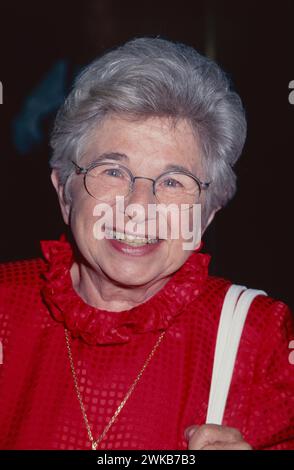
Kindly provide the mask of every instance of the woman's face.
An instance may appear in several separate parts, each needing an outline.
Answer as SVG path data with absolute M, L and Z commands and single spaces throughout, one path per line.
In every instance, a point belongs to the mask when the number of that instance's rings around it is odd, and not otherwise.
M 70 225 L 72 233 L 80 252 L 94 270 L 121 285 L 137 285 L 151 284 L 175 272 L 192 252 L 183 248 L 184 240 L 180 230 L 178 239 L 171 237 L 168 229 L 166 238 L 155 243 L 136 246 L 108 238 L 98 239 L 94 236 L 93 229 L 98 217 L 93 215 L 95 206 L 100 202 L 89 195 L 83 184 L 83 175 L 75 175 L 71 176 L 69 191 L 71 195 L 71 203 L 66 203 L 62 197 L 62 188 L 58 186 L 57 176 L 53 170 L 53 182 L 59 193 L 60 202 L 65 222 Z M 130 169 L 134 176 L 142 176 L 154 179 L 164 172 L 168 165 L 176 165 L 184 167 L 203 181 L 205 178 L 201 171 L 199 146 L 190 126 L 186 121 L 180 120 L 173 126 L 168 118 L 150 118 L 140 121 L 132 121 L 113 116 L 106 118 L 93 134 L 82 158 L 79 162 L 80 167 L 86 167 L 103 154 L 120 154 L 125 156 L 119 163 Z M 157 204 L 152 189 L 152 182 L 147 179 L 136 179 L 133 191 L 125 199 L 125 208 L 131 204 L 139 204 L 143 210 L 136 214 L 136 231 L 147 238 L 148 234 L 148 204 Z M 131 218 L 129 211 L 117 208 L 114 200 L 113 209 L 113 229 L 123 233 Z M 116 226 L 116 211 L 121 211 L 119 226 Z M 149 214 L 149 223 L 154 216 Z M 168 217 L 168 224 L 172 223 Z

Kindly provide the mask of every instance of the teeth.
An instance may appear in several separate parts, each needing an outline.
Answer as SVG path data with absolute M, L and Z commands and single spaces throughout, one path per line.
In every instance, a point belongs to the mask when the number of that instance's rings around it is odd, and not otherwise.
M 141 238 L 136 236 L 114 231 L 111 230 L 107 232 L 108 237 L 116 239 L 121 241 L 124 243 L 126 243 L 134 245 L 153 244 L 158 243 L 159 240 L 155 238 Z

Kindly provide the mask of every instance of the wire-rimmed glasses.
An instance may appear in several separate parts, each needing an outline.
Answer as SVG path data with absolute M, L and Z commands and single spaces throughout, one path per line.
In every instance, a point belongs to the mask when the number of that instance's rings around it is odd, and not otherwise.
M 77 174 L 82 174 L 84 177 L 84 186 L 89 195 L 99 201 L 111 203 L 114 202 L 117 196 L 127 197 L 133 190 L 136 179 L 144 179 L 152 181 L 153 194 L 159 203 L 168 205 L 173 204 L 181 205 L 182 204 L 190 206 L 199 203 L 201 191 L 208 188 L 211 182 L 203 182 L 190 172 L 174 170 L 164 172 L 155 179 L 149 177 L 139 176 L 134 176 L 130 170 L 123 165 L 117 163 L 104 161 L 94 162 L 87 167 L 82 167 L 72 161 Z

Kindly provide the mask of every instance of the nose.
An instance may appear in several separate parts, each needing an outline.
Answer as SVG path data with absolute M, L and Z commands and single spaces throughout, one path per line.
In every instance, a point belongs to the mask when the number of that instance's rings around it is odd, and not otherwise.
M 125 214 L 132 218 L 135 216 L 138 223 L 143 222 L 148 219 L 148 204 L 155 204 L 156 200 L 153 191 L 153 179 L 139 176 L 140 177 L 135 177 L 132 190 L 126 199 L 126 205 Z M 133 204 L 137 204 L 136 205 L 134 214 L 134 206 L 132 207 Z
M 150 203 L 154 203 L 155 196 L 153 188 L 154 182 L 152 178 L 137 176 L 134 179 L 133 186 L 128 197 L 128 202 L 131 203 L 143 204 Z

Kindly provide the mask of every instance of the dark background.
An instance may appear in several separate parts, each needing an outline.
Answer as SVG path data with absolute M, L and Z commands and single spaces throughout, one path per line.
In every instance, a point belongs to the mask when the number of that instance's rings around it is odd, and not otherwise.
M 66 86 L 68 91 L 77 70 L 105 50 L 135 36 L 156 35 L 190 44 L 201 52 L 214 58 L 230 75 L 245 105 L 248 121 L 248 138 L 243 154 L 236 168 L 238 176 L 238 192 L 234 199 L 216 218 L 206 235 L 206 250 L 212 254 L 211 272 L 251 287 L 264 289 L 273 296 L 285 301 L 294 307 L 293 262 L 293 190 L 294 106 L 288 102 L 288 84 L 294 77 L 294 1 L 264 2 L 248 2 L 201 0 L 175 2 L 146 0 L 134 1 L 86 0 L 82 3 L 62 1 L 17 2 L 2 0 L 0 8 L 1 27 L 0 34 L 0 80 L 3 85 L 3 103 L 0 107 L 1 221 L 0 261 L 40 256 L 39 240 L 56 238 L 64 230 L 56 198 L 49 180 L 48 160 L 50 155 L 48 138 L 55 111 L 51 111 L 39 125 L 44 137 L 41 142 L 22 152 L 17 148 L 12 123 L 23 107 L 26 99 L 44 78 L 56 61 L 63 59 L 67 64 Z

